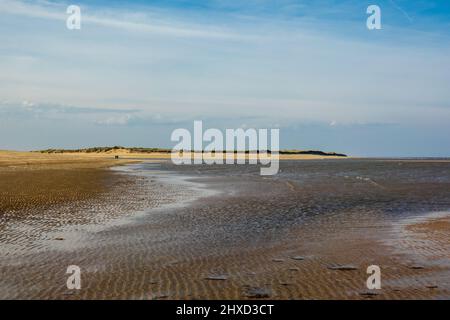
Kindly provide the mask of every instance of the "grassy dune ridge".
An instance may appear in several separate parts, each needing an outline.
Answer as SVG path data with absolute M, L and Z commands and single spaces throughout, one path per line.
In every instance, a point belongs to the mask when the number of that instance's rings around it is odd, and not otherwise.
M 79 149 L 51 149 L 41 150 L 37 152 L 50 154 L 65 153 L 116 153 L 114 152 L 123 153 L 141 153 L 152 154 L 156 153 L 165 154 L 170 154 L 173 149 L 157 148 L 129 147 L 116 146 L 112 147 L 95 147 Z M 341 153 L 331 152 L 327 152 L 316 150 L 280 150 L 279 153 L 281 155 L 309 155 L 339 157 L 347 157 L 347 155 Z M 222 150 L 224 151 L 216 151 L 219 153 L 243 153 L 247 154 L 256 153 L 260 152 L 257 150 L 235 151 Z M 194 151 L 194 153 L 200 153 L 205 151 Z M 271 149 L 266 152 L 271 154 Z

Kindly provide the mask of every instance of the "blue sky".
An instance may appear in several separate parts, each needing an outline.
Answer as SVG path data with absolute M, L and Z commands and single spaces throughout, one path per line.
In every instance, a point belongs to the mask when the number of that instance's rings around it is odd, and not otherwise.
M 450 156 L 450 1 L 367 1 L 221 0 L 199 1 L 176 0 L 140 1 L 24 1 L 0 0 L 0 149 L 19 149 L 23 150 L 63 147 L 68 148 L 107 145 L 171 147 L 170 134 L 174 128 L 192 128 L 193 120 L 204 120 L 204 127 L 231 128 L 280 128 L 281 148 L 314 149 L 342 152 L 358 156 Z M 82 8 L 82 30 L 68 30 L 65 25 L 66 9 L 70 3 Z M 371 4 L 380 5 L 383 29 L 370 31 L 366 27 L 366 7 Z

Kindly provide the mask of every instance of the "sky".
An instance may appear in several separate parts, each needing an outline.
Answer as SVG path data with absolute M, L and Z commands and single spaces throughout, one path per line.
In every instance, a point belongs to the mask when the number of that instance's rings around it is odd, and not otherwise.
M 310 149 L 340 152 L 355 156 L 418 157 L 450 156 L 450 1 L 372 0 L 318 0 L 218 0 L 94 1 L 0 0 L 0 149 L 31 150 L 54 148 L 74 148 L 113 145 L 172 148 L 176 143 L 170 141 L 171 132 L 178 128 L 193 129 L 193 120 L 203 120 L 203 128 L 279 128 L 281 149 Z M 377 4 L 381 10 L 381 30 L 369 30 L 366 25 L 368 5 Z M 68 5 L 78 5 L 81 9 L 81 30 L 69 30 L 66 26 Z

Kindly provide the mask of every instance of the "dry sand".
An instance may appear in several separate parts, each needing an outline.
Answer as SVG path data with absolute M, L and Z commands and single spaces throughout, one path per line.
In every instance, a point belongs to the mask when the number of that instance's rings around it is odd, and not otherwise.
M 48 154 L 37 152 L 21 152 L 0 150 L 0 167 L 2 171 L 20 169 L 44 169 L 48 167 L 52 169 L 65 168 L 72 168 L 76 169 L 89 168 L 104 168 L 127 163 L 134 162 L 129 159 L 122 159 L 116 160 L 112 154 L 81 153 Z
M 0 151 L 0 218 L 11 212 L 22 212 L 35 211 L 41 207 L 45 207 L 69 201 L 77 201 L 94 197 L 106 192 L 109 186 L 115 182 L 110 171 L 105 169 L 114 166 L 137 162 L 130 160 L 116 160 L 112 157 L 101 157 L 86 154 L 80 155 L 71 154 L 61 155 L 53 155 L 29 152 Z
M 295 185 L 279 181 L 263 180 L 244 189 L 253 191 L 232 196 L 221 194 L 205 196 L 205 191 L 195 187 L 195 183 L 180 187 L 180 181 L 171 181 L 155 173 L 149 176 L 136 175 L 106 169 L 112 165 L 124 164 L 129 161 L 111 159 L 111 155 L 50 155 L 8 152 L 0 152 L 0 270 L 3 276 L 0 282 L 0 297 L 10 299 L 115 299 L 120 298 L 143 299 L 246 299 L 262 298 L 283 299 L 421 299 L 450 297 L 450 284 L 441 279 L 449 279 L 448 256 L 449 252 L 450 218 L 445 215 L 419 220 L 405 221 L 392 225 L 392 221 L 374 220 L 373 215 L 362 216 L 350 211 L 336 219 L 333 215 L 321 216 L 293 228 L 258 234 L 259 225 L 270 223 L 266 214 L 273 205 L 289 212 L 289 200 L 302 195 Z M 83 290 L 67 291 L 65 267 L 71 264 L 80 264 L 83 272 Z M 366 267 L 377 263 L 382 269 L 383 288 L 379 292 L 365 289 Z M 255 188 L 273 195 L 262 201 L 254 196 Z M 135 217 L 137 211 L 153 208 L 152 213 Z M 188 203 L 190 206 L 170 207 L 175 203 Z M 224 232 L 233 225 L 233 232 Z

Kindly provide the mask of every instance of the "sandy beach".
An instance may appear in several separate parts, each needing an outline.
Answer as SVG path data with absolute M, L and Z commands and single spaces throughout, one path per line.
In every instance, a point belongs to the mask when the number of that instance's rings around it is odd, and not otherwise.
M 4 275 L 0 280 L 0 298 L 7 299 L 427 299 L 431 298 L 446 299 L 450 298 L 450 216 L 445 209 L 450 208 L 448 179 L 433 180 L 438 173 L 448 172 L 448 162 L 427 164 L 406 161 L 366 162 L 360 160 L 282 161 L 280 175 L 273 177 L 260 177 L 252 166 L 191 166 L 177 167 L 164 160 L 116 160 L 110 155 L 55 155 L 0 152 L 0 272 Z M 368 265 L 379 265 L 382 271 L 382 290 L 368 290 L 366 286 Z M 68 265 L 78 265 L 82 272 L 82 290 L 68 290 L 66 269 Z M 389 172 L 398 172 L 398 177 L 392 178 Z M 418 171 L 420 176 L 409 175 Z

